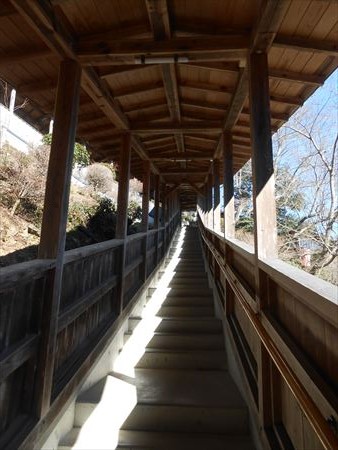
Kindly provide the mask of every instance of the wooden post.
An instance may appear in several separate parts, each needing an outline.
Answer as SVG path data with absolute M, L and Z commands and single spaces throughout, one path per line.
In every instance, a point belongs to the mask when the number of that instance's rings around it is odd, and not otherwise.
M 131 149 L 131 143 L 130 134 L 122 135 L 121 142 L 120 160 L 119 175 L 118 190 L 117 211 L 117 218 L 115 238 L 119 239 L 125 239 L 127 235 L 127 215 L 129 192 L 130 167 Z
M 269 257 L 277 257 L 277 235 L 274 178 L 272 144 L 271 135 L 268 65 L 267 55 L 264 51 L 260 53 L 254 53 L 249 56 L 249 91 L 251 120 L 253 190 L 254 218 L 255 256 L 255 282 L 256 300 L 260 311 L 268 305 L 267 280 L 265 274 L 259 270 L 259 260 Z M 271 360 L 264 346 L 260 343 L 258 355 L 258 393 L 259 413 L 262 429 L 272 426 L 273 420 L 272 416 L 271 377 Z
M 158 261 L 158 257 L 159 253 L 158 249 L 159 239 L 159 219 L 160 213 L 159 209 L 160 199 L 160 179 L 159 175 L 155 175 L 155 202 L 154 209 L 155 207 L 154 216 L 154 229 L 156 229 L 155 248 L 155 266 L 157 265 Z
M 123 309 L 124 287 L 124 274 L 126 254 L 127 221 L 129 190 L 130 169 L 131 149 L 131 138 L 129 134 L 122 135 L 121 142 L 119 174 L 117 207 L 117 217 L 115 239 L 123 239 L 124 241 L 121 251 L 120 276 L 120 281 L 117 296 L 117 312 L 121 313 Z
M 232 136 L 230 133 L 224 132 L 222 137 L 223 153 L 223 180 L 224 202 L 224 238 L 235 238 L 235 227 L 234 204 L 234 192 L 233 169 L 233 159 Z
M 214 231 L 219 232 L 220 232 L 220 221 L 221 217 L 220 202 L 220 165 L 219 160 L 214 160 L 213 163 L 213 184 L 214 188 L 213 211 L 213 227 Z
M 143 246 L 142 251 L 144 260 L 141 268 L 141 273 L 140 275 L 142 280 L 145 281 L 147 277 L 147 256 L 148 234 L 149 212 L 150 185 L 150 161 L 146 159 L 143 163 L 143 184 L 142 207 L 142 215 L 141 232 L 147 233 L 146 234 L 143 240 Z
M 211 228 L 212 228 L 213 220 L 213 213 L 212 208 L 213 202 L 212 198 L 213 182 L 213 177 L 211 173 L 210 172 L 208 176 L 207 187 L 207 213 L 206 211 L 207 217 L 207 226 Z
M 277 237 L 276 214 L 273 157 L 271 135 L 269 86 L 267 53 L 253 53 L 249 59 L 249 85 L 251 120 L 252 158 L 254 215 L 255 221 L 255 251 L 258 258 L 277 257 Z
M 80 86 L 81 68 L 79 64 L 72 60 L 66 60 L 61 62 L 60 66 L 54 117 L 54 126 L 48 170 L 40 242 L 38 253 L 38 258 L 47 259 L 55 259 L 55 267 L 52 271 L 49 278 L 49 297 L 45 299 L 43 307 L 43 317 L 38 358 L 35 406 L 38 417 L 44 416 L 49 409 L 52 389 L 58 318 L 62 280 L 63 261 L 65 246 L 67 217 L 73 158 L 77 121 Z
M 160 180 L 159 175 L 155 175 L 155 201 L 154 210 L 155 208 L 154 215 L 154 229 L 158 229 L 159 225 L 159 213 L 160 193 Z

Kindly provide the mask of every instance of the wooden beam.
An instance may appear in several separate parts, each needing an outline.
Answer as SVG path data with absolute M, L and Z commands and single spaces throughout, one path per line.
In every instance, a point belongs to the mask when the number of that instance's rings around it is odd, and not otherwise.
M 277 35 L 273 42 L 273 46 L 281 48 L 287 48 L 295 50 L 316 53 L 320 53 L 337 57 L 338 50 L 338 46 L 337 42 L 333 41 L 329 41 L 304 38 L 295 36 L 291 36 Z
M 169 16 L 167 6 L 167 0 L 146 0 L 146 4 L 149 20 L 155 39 L 160 40 L 169 39 L 171 36 Z
M 39 418 L 46 414 L 50 406 L 56 345 L 57 323 L 60 302 L 64 252 L 65 250 L 66 229 L 74 147 L 77 121 L 77 115 L 80 90 L 81 68 L 75 61 L 66 60 L 61 63 L 60 68 L 54 118 L 54 125 L 46 186 L 41 233 L 38 255 L 39 259 L 56 259 L 55 268 L 52 272 L 49 280 L 51 297 L 45 300 L 43 307 L 43 326 L 40 338 L 40 347 L 38 360 L 36 394 L 36 412 Z
M 174 162 L 185 161 L 210 161 L 213 156 L 210 152 L 209 154 L 198 155 L 185 152 L 186 153 L 178 155 L 177 153 L 167 154 L 165 154 L 161 156 L 157 156 L 151 157 L 152 162 L 153 161 L 170 161 Z
M 180 175 L 184 174 L 189 175 L 198 175 L 202 174 L 204 175 L 206 174 L 206 170 L 197 169 L 185 168 L 170 168 L 166 169 L 162 169 L 161 172 L 162 175 Z
M 150 40 L 124 40 L 118 41 L 113 37 L 104 39 L 104 49 L 102 45 L 102 38 L 95 42 L 92 38 L 90 42 L 79 39 L 76 47 L 76 51 L 82 62 L 90 62 L 93 64 L 105 57 L 107 61 L 114 56 L 130 56 L 132 57 L 144 55 L 148 57 L 158 57 L 180 55 L 190 55 L 201 53 L 238 52 L 238 59 L 242 58 L 242 51 L 247 49 L 249 44 L 249 40 L 247 36 L 234 34 L 221 37 L 214 37 L 201 39 L 191 38 L 176 38 L 158 41 Z

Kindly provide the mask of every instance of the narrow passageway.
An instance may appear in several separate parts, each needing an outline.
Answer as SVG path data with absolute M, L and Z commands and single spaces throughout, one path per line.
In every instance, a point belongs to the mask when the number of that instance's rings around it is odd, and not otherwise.
M 197 228 L 182 229 L 171 250 L 166 269 L 150 297 L 141 317 L 129 318 L 129 330 L 125 337 L 126 342 L 114 367 L 114 371 L 106 379 L 83 394 L 78 400 L 75 413 L 75 427 L 60 445 L 59 450 L 93 448 L 115 448 L 113 440 L 119 449 L 140 449 L 155 448 L 178 449 L 254 449 L 249 433 L 247 408 L 227 370 L 225 346 L 221 320 L 215 317 L 212 291 L 209 287 L 204 265 Z

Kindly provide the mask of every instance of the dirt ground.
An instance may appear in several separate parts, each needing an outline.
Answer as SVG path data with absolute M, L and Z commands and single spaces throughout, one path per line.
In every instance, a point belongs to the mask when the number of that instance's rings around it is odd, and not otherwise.
M 0 265 L 1 267 L 20 262 L 26 259 L 30 259 L 35 256 L 36 251 L 33 247 L 31 250 L 31 258 L 27 253 L 24 259 L 17 251 L 21 249 L 26 249 L 27 247 L 36 246 L 39 241 L 39 237 L 28 232 L 29 228 L 32 228 L 31 224 L 18 216 L 12 216 L 7 209 L 0 205 Z M 28 254 L 31 249 L 27 249 Z

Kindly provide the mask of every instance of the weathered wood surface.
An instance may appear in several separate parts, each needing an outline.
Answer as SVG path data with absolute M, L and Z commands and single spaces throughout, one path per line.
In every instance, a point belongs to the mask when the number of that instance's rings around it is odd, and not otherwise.
M 163 257 L 179 222 L 179 215 L 176 209 L 169 223 L 165 227 L 148 231 L 147 252 L 143 244 L 147 233 L 142 232 L 122 239 L 116 239 L 72 250 L 66 252 L 64 259 L 60 307 L 58 323 L 52 392 L 52 404 L 62 398 L 66 402 L 69 386 L 81 382 L 80 377 L 75 382 L 73 378 L 85 364 L 88 371 L 91 352 L 107 334 L 117 319 L 116 311 L 117 295 L 117 288 L 119 281 L 121 253 L 124 245 L 126 253 L 124 271 L 123 305 L 125 310 L 130 301 L 145 282 L 142 276 L 142 266 L 146 260 L 147 278 L 151 275 L 157 265 L 155 257 L 156 253 L 157 235 L 159 236 L 159 258 Z M 36 421 L 33 389 L 36 378 L 36 364 L 38 347 L 41 343 L 40 332 L 44 318 L 41 313 L 44 304 L 50 294 L 48 280 L 51 271 L 55 266 L 55 260 L 37 260 L 1 269 L 0 281 L 0 388 L 2 395 L 0 440 L 1 448 L 6 448 L 15 437 L 24 439 Z M 168 239 L 164 244 L 164 233 L 167 233 Z M 48 424 L 39 423 L 42 428 Z
M 260 309 L 256 290 L 254 249 L 234 239 L 227 240 L 217 233 L 204 227 L 200 219 L 200 228 L 202 233 L 205 253 L 212 272 L 217 274 L 215 266 L 220 266 L 219 282 L 223 287 L 219 292 L 223 304 L 232 346 L 241 368 L 247 394 L 253 409 L 259 413 L 258 393 L 263 380 L 258 373 L 260 365 L 268 368 L 269 374 L 264 380 L 271 394 L 264 406 L 268 412 L 265 425 L 265 436 L 273 435 L 285 445 L 290 441 L 295 448 L 336 448 L 337 441 L 325 420 L 331 416 L 337 417 L 338 403 L 337 399 L 338 359 L 337 345 L 338 339 L 338 302 L 336 289 L 332 285 L 276 259 L 258 260 L 259 270 L 263 272 L 266 288 L 269 293 L 269 302 L 264 304 L 264 309 Z M 266 352 L 262 361 L 262 344 Z M 227 297 L 222 296 L 222 291 L 228 293 Z

